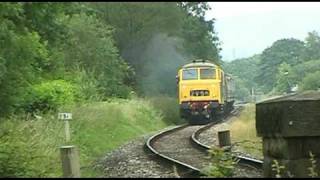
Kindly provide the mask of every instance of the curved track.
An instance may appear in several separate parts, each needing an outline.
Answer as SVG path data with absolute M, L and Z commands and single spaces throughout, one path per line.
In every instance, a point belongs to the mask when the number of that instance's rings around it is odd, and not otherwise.
M 146 147 L 150 150 L 161 159 L 173 164 L 177 169 L 177 176 L 182 177 L 198 177 L 202 174 L 200 172 L 201 164 L 201 159 L 202 161 L 207 154 L 202 151 L 194 148 L 190 142 L 190 137 L 194 131 L 204 126 L 190 126 L 186 124 L 185 125 L 177 126 L 173 128 L 159 133 L 151 137 L 147 140 Z M 190 161 L 194 160 L 197 162 L 193 163 Z
M 227 118 L 222 118 L 218 121 L 207 125 L 190 126 L 186 124 L 174 127 L 168 130 L 163 131 L 149 138 L 146 143 L 146 147 L 156 156 L 160 159 L 172 164 L 176 171 L 177 177 L 198 177 L 202 175 L 201 170 L 210 164 L 210 160 L 208 157 L 207 150 L 211 148 L 199 142 L 198 138 L 199 134 L 205 130 L 226 119 Z M 258 160 L 246 157 L 240 156 L 236 156 L 240 160 L 238 164 L 244 165 L 250 168 L 262 169 L 262 162 Z M 239 112 L 239 107 L 230 114 L 234 115 Z
M 210 149 L 210 146 L 208 146 L 202 143 L 198 140 L 199 135 L 203 132 L 211 127 L 217 123 L 211 123 L 207 125 L 201 128 L 200 128 L 192 134 L 191 138 L 191 142 L 198 146 L 198 147 L 204 151 L 206 151 Z M 240 164 L 253 167 L 253 168 L 262 169 L 263 161 L 248 157 L 242 156 L 233 156 L 238 159 Z M 238 109 L 230 113 L 232 114 L 230 115 L 234 116 L 238 114 L 239 113 L 239 109 Z

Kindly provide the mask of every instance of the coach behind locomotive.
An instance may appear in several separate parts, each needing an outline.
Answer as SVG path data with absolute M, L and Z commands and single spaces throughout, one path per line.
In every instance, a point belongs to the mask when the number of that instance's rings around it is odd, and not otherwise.
M 180 108 L 180 114 L 181 118 L 184 118 L 189 121 L 190 124 L 196 124 L 209 122 L 215 120 L 217 116 L 223 113 L 228 113 L 232 109 L 234 100 L 232 96 L 234 87 L 233 85 L 231 76 L 225 74 L 222 69 L 218 66 L 208 61 L 202 60 L 194 60 L 193 62 L 185 65 L 178 71 L 178 75 L 176 76 L 178 85 L 178 93 Z

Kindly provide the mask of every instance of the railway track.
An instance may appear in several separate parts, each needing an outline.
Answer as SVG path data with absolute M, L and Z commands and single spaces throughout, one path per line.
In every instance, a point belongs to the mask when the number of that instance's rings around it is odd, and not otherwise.
M 177 177 L 199 177 L 203 175 L 202 170 L 206 167 L 210 165 L 211 161 L 208 157 L 207 150 L 211 148 L 203 144 L 197 139 L 200 133 L 209 128 L 222 121 L 226 120 L 226 117 L 223 118 L 221 118 L 216 122 L 205 125 L 190 126 L 186 124 L 174 127 L 168 130 L 163 131 L 151 137 L 147 140 L 146 145 L 147 149 L 151 151 L 154 155 L 158 159 L 167 163 L 171 164 L 175 171 Z M 246 157 L 240 156 L 236 156 L 239 160 L 239 167 L 248 170 L 256 170 L 262 168 L 262 162 L 258 160 Z M 230 114 L 235 115 L 239 112 L 240 108 L 237 108 Z
M 208 146 L 200 142 L 198 138 L 200 134 L 211 127 L 217 123 L 212 123 L 200 128 L 192 134 L 191 139 L 192 139 L 191 142 L 195 144 L 197 146 L 204 151 L 206 151 L 210 149 L 210 146 Z M 262 169 L 263 162 L 260 160 L 259 160 L 249 157 L 237 155 L 238 156 L 233 156 L 239 160 L 239 164 L 252 167 L 258 169 Z M 239 109 L 231 113 L 231 115 L 234 116 L 238 114 L 239 113 Z

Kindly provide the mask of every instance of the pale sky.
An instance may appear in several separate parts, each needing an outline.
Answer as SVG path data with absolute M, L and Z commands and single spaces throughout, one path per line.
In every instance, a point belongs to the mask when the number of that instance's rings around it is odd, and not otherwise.
M 207 18 L 211 18 L 214 17 L 216 19 L 215 28 L 222 43 L 222 50 L 221 54 L 223 59 L 228 61 L 237 58 L 249 57 L 255 54 L 260 53 L 266 48 L 272 45 L 274 41 L 284 38 L 294 38 L 302 40 L 306 37 L 308 32 L 315 30 L 320 33 L 320 2 L 208 2 L 212 9 L 212 10 L 206 14 Z

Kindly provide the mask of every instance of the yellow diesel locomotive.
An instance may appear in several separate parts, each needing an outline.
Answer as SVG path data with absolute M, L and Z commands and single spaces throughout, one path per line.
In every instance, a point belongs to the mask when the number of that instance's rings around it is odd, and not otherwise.
M 217 65 L 208 61 L 202 60 L 194 60 L 193 62 L 185 65 L 178 71 L 177 79 L 178 89 L 178 94 L 180 109 L 180 117 L 186 119 L 191 124 L 200 124 L 209 122 L 214 120 L 220 115 L 224 113 L 228 113 L 233 107 L 234 100 L 232 96 L 234 88 L 234 85 L 231 76 L 224 73 L 224 71 Z

